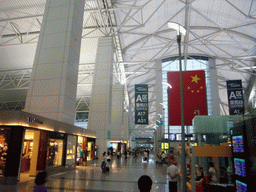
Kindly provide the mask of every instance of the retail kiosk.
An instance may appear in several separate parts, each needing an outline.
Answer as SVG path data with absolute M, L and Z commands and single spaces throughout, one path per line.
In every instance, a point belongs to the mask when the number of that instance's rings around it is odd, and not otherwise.
M 213 162 L 217 171 L 217 184 L 211 184 L 210 188 L 218 191 L 225 190 L 234 190 L 234 185 L 231 177 L 233 173 L 232 153 L 230 141 L 230 129 L 237 123 L 243 121 L 244 117 L 240 115 L 234 116 L 196 116 L 193 120 L 193 124 L 196 137 L 195 143 L 192 149 L 191 172 L 191 185 L 188 187 L 194 192 L 196 191 L 195 172 L 195 165 L 198 164 L 203 168 L 204 175 L 208 174 L 208 163 Z M 225 178 L 221 176 L 222 171 L 221 168 L 225 168 Z
M 237 192 L 246 192 L 255 191 L 256 187 L 256 118 L 251 118 L 238 123 L 230 130 L 231 134 L 232 151 L 233 157 L 233 162 L 235 171 L 234 178 Z
M 20 181 L 25 177 L 34 177 L 39 171 L 46 170 L 50 174 L 69 170 L 75 168 L 76 162 L 76 158 L 78 153 L 77 148 L 81 144 L 83 150 L 87 151 L 88 159 L 89 160 L 94 158 L 94 148 L 96 140 L 95 132 L 72 125 L 21 111 L 1 111 L 0 114 L 0 184 L 15 184 Z

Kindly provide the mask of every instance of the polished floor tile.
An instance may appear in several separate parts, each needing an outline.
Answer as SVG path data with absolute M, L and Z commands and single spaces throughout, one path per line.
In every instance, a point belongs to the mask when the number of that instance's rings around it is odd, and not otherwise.
M 166 170 L 167 166 L 156 165 L 152 154 L 150 158 L 149 162 L 143 162 L 142 156 L 136 157 L 131 156 L 126 160 L 123 156 L 120 160 L 113 156 L 110 168 L 110 172 L 103 173 L 100 167 L 101 163 L 101 160 L 94 160 L 86 166 L 80 166 L 73 170 L 63 173 L 49 176 L 46 185 L 48 192 L 68 192 L 72 191 L 79 192 L 85 191 L 92 192 L 92 191 L 99 192 L 107 191 L 116 192 L 131 191 L 135 192 L 139 192 L 137 182 L 140 176 L 145 175 L 149 175 L 153 181 L 152 189 L 151 192 L 161 191 L 166 192 L 168 191 L 167 178 Z M 19 183 L 18 182 L 17 186 L 0 186 L 0 191 L 4 191 L 11 192 L 15 191 L 19 192 L 23 191 L 32 192 L 34 187 L 34 180 L 30 181 Z

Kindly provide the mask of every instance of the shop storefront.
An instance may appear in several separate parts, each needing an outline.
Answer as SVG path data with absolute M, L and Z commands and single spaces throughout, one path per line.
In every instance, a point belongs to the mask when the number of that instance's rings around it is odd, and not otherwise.
M 46 118 L 34 115 L 29 113 L 17 111 L 13 111 L 4 113 L 0 112 L 0 184 L 15 184 L 19 181 L 23 181 L 24 177 L 36 176 L 37 173 L 45 169 L 50 174 L 69 170 L 75 168 L 77 156 L 80 152 L 78 148 L 85 150 L 85 154 L 83 160 L 87 160 L 86 156 L 89 152 L 88 159 L 94 159 L 95 132 Z
M 20 167 L 20 162 L 22 154 L 22 141 L 24 132 L 24 128 L 20 128 L 16 126 L 14 127 L 4 126 L 0 126 L 0 140 L 1 144 L 0 155 L 0 184 L 15 184 L 17 181 L 18 176 Z
M 77 156 L 76 161 L 77 165 L 84 165 L 84 164 L 87 160 L 86 156 L 87 152 L 87 139 L 86 137 L 78 136 L 77 154 Z
M 88 145 L 87 150 L 87 159 L 88 161 L 91 160 L 95 159 L 95 139 L 91 138 L 88 138 L 87 141 L 88 143 L 87 147 Z
M 113 148 L 113 153 L 116 154 L 118 150 L 119 151 L 120 151 L 122 155 L 127 149 L 127 141 L 120 142 L 120 140 L 111 140 L 110 143 L 110 148 Z
M 9 139 L 10 132 L 10 128 L 2 127 L 0 130 L 0 176 L 3 176 L 5 172 L 6 162 L 7 155 L 8 151 Z
M 79 153 L 76 151 L 77 141 L 77 137 L 73 135 L 67 135 L 67 143 L 66 147 L 67 145 L 66 156 L 66 165 L 72 166 L 75 165 L 76 161 L 76 153 Z
M 48 132 L 47 152 L 46 161 L 46 167 L 57 166 L 62 166 L 63 164 L 63 147 L 64 145 L 65 135 L 64 133 Z

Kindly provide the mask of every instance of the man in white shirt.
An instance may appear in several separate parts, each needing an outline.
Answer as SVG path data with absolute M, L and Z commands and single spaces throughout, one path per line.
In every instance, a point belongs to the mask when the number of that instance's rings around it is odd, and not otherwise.
M 167 169 L 167 173 L 169 177 L 169 191 L 172 192 L 177 192 L 177 183 L 179 175 L 177 165 L 176 167 L 177 163 L 176 161 L 173 161 L 171 165 L 171 167 L 170 165 Z

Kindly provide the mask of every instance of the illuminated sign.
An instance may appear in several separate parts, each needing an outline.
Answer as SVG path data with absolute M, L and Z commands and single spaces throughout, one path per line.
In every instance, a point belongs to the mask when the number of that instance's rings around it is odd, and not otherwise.
M 27 122 L 32 123 L 43 124 L 43 122 L 36 118 L 30 117 L 28 117 L 27 120 Z

